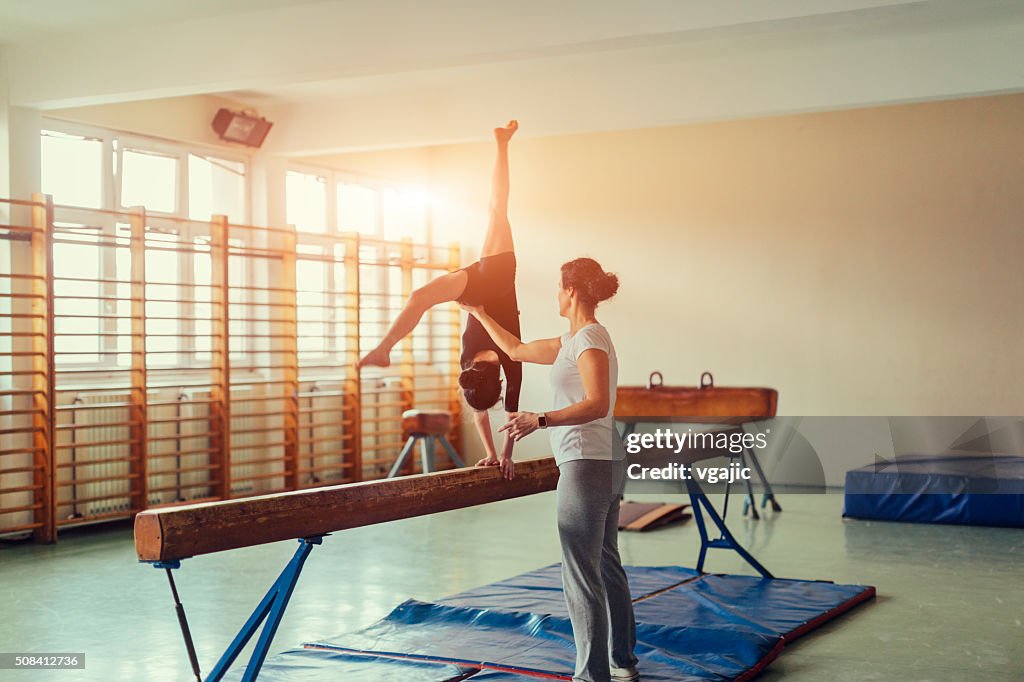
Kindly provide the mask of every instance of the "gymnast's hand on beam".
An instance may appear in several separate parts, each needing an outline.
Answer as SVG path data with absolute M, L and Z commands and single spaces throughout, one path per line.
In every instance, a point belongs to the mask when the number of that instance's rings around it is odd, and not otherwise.
M 500 469 L 503 477 L 509 480 L 514 479 L 514 462 L 510 454 L 503 453 L 500 460 Z
M 488 454 L 487 456 L 480 460 L 478 462 L 475 466 L 479 467 L 486 466 L 499 466 L 499 461 L 496 454 Z
M 520 440 L 539 428 L 539 414 L 530 412 L 517 412 L 511 414 L 508 422 L 498 430 L 502 432 L 506 432 L 509 437 L 516 441 Z

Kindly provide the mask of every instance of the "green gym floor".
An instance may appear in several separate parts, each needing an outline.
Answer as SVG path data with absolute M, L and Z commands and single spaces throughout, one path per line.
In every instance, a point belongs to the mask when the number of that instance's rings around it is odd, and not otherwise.
M 732 531 L 777 576 L 876 585 L 879 596 L 788 647 L 759 680 L 830 681 L 863 680 L 1005 682 L 1024 679 L 1024 530 L 852 521 L 841 519 L 842 494 L 824 495 L 781 494 L 784 512 L 755 522 L 729 512 Z M 0 543 L 0 651 L 86 652 L 85 671 L 0 671 L 1 680 L 189 680 L 191 675 L 164 572 L 136 563 L 130 526 L 118 525 L 64 532 L 57 546 Z M 310 639 L 334 635 L 372 623 L 408 597 L 430 600 L 559 561 L 559 548 L 554 522 L 554 492 L 542 495 L 343 532 L 330 537 L 311 554 L 274 643 L 275 653 Z M 285 542 L 188 559 L 175 575 L 206 674 L 290 557 L 297 543 Z M 693 566 L 699 537 L 692 520 L 684 525 L 643 534 L 622 533 L 619 542 L 624 564 Z M 715 572 L 752 573 L 733 553 L 714 550 L 706 568 Z

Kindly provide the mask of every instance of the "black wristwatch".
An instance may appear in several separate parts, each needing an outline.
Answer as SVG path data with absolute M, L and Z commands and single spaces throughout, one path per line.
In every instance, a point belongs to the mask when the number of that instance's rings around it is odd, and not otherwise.
M 538 427 L 542 429 L 547 428 L 548 426 L 547 418 L 545 414 L 541 413 L 538 417 Z

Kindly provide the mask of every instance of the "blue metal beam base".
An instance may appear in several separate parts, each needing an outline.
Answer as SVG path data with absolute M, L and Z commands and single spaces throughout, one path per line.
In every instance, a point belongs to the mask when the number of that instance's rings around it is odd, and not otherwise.
M 323 536 L 298 539 L 300 545 L 293 557 L 229 646 L 210 674 L 206 678 L 206 682 L 220 681 L 261 624 L 267 619 L 242 678 L 243 682 L 250 682 L 256 679 L 269 652 L 269 648 L 278 628 L 304 563 L 314 545 L 321 545 Z
M 713 548 L 731 549 L 735 551 L 766 579 L 775 577 L 764 567 L 744 548 L 737 542 L 725 524 L 723 517 L 719 515 L 696 480 L 691 477 L 686 482 L 687 491 L 689 495 L 694 518 L 697 524 L 701 538 L 701 545 L 696 569 L 703 574 L 703 568 L 708 549 Z M 720 538 L 710 540 L 704 516 L 705 512 L 720 532 Z M 636 422 L 625 422 L 621 437 L 624 441 L 636 428 Z M 756 458 L 752 458 L 763 481 L 767 484 Z M 725 498 L 725 512 L 728 508 L 728 491 Z M 773 506 L 777 506 L 772 495 L 771 499 Z
M 224 653 L 210 674 L 205 678 L 205 682 L 215 682 L 221 680 L 265 619 L 266 621 L 242 678 L 243 682 L 255 681 L 269 652 L 269 648 L 276 633 L 305 561 L 314 545 L 322 544 L 323 535 L 298 539 L 300 545 L 290 561 Z M 199 667 L 183 608 L 178 598 L 171 571 L 180 568 L 180 561 L 154 562 L 153 567 L 164 569 L 167 573 L 195 679 L 200 680 Z

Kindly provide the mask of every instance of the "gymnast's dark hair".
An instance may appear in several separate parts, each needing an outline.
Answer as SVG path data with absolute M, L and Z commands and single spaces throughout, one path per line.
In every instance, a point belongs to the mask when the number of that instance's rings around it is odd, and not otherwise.
M 502 384 L 497 363 L 476 361 L 459 375 L 459 383 L 463 390 L 463 394 L 469 406 L 478 411 L 484 411 L 494 406 L 498 401 L 501 395 Z
M 614 274 L 605 272 L 598 262 L 590 258 L 578 258 L 565 263 L 561 267 L 561 279 L 563 289 L 574 288 L 583 303 L 595 307 L 601 302 L 609 299 L 615 295 L 619 287 L 618 277 Z

